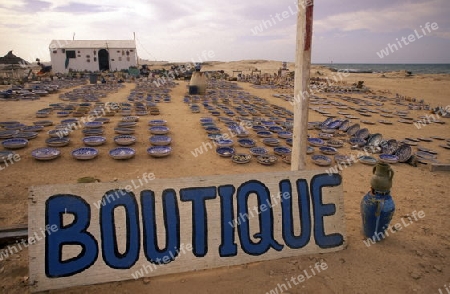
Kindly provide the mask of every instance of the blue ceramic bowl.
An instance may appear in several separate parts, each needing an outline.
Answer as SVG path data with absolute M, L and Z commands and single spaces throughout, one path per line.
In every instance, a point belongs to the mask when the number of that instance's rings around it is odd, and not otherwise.
M 33 122 L 34 125 L 39 126 L 49 126 L 53 125 L 53 122 L 49 120 L 39 120 L 41 121 L 37 121 Z
M 165 120 L 150 120 L 148 123 L 149 126 L 165 126 L 167 123 L 167 121 Z
M 380 161 L 387 163 L 393 164 L 398 162 L 399 161 L 399 157 L 395 155 L 385 154 L 381 154 L 379 155 Z
M 292 138 L 288 138 L 287 140 L 286 138 L 286 144 L 292 147 L 293 143 L 292 144 L 293 140 Z
M 284 131 L 284 129 L 282 127 L 278 126 L 271 126 L 270 128 L 269 126 L 269 131 L 276 133 L 278 133 Z
M 285 131 L 281 131 L 277 133 L 278 137 L 284 139 L 291 139 L 293 135 L 291 132 Z
M 135 133 L 135 129 L 133 128 L 125 128 L 118 127 L 114 128 L 115 133 L 120 134 L 126 135 L 130 135 Z
M 205 128 L 206 132 L 209 134 L 219 134 L 221 132 L 220 128 L 212 126 L 209 126 Z
M 83 138 L 83 143 L 88 146 L 99 146 L 105 143 L 106 142 L 106 138 L 101 136 L 88 136 Z
M 260 155 L 264 155 L 268 153 L 267 149 L 262 147 L 253 147 L 249 149 L 250 153 L 250 154 L 256 156 Z
M 307 152 L 305 153 L 310 154 L 311 154 L 315 152 L 315 151 L 314 147 L 308 146 L 307 148 Z
M 362 156 L 358 157 L 358 160 L 364 164 L 370 165 L 374 165 L 378 162 L 377 161 L 374 157 L 370 156 Z
M 338 152 L 336 148 L 325 146 L 321 146 L 323 147 L 319 147 L 319 150 L 324 154 L 329 155 L 333 155 L 337 153 Z
M 317 138 L 307 138 L 308 142 L 311 146 L 318 147 L 323 146 L 325 143 L 323 139 Z
M 11 159 L 16 153 L 14 151 L 4 150 L 0 150 L 0 161 L 3 161 L 1 162 L 8 160 L 6 159 Z
M 37 132 L 19 132 L 18 134 L 14 135 L 14 138 L 18 138 L 30 140 L 35 138 L 39 135 L 38 134 Z
M 328 166 L 330 165 L 332 161 L 331 158 L 328 157 L 324 155 L 312 155 L 311 158 L 313 162 L 317 165 L 322 166 Z
M 70 141 L 70 139 L 66 137 L 61 137 L 63 138 L 49 138 L 45 140 L 46 144 L 50 147 L 63 147 L 68 145 Z
M 274 153 L 281 156 L 282 155 L 286 155 L 291 154 L 291 149 L 287 147 L 275 147 L 274 149 Z
M 147 153 L 151 156 L 156 157 L 163 157 L 167 156 L 172 152 L 172 148 L 169 146 L 152 146 L 147 149 Z
M 78 148 L 72 151 L 72 155 L 75 159 L 82 160 L 89 160 L 95 158 L 98 154 L 99 153 L 97 149 L 96 148 L 88 147 L 80 147 L 82 148 Z
M 92 128 L 101 128 L 103 124 L 102 122 L 96 121 L 91 121 L 93 122 L 88 122 L 84 123 L 84 127 L 87 128 L 91 129 Z
M 118 135 L 120 136 L 115 136 L 114 139 L 113 139 L 116 144 L 122 146 L 126 146 L 134 144 L 136 141 L 136 137 L 131 135 Z
M 241 147 L 248 148 L 254 147 L 256 144 L 256 142 L 252 139 L 244 138 L 240 138 L 242 139 L 238 139 L 238 143 Z
M 269 131 L 259 131 L 258 133 L 257 131 L 257 136 L 263 138 L 267 138 L 272 137 L 272 135 L 273 133 Z
M 133 148 L 125 147 L 117 147 L 119 148 L 115 148 L 109 151 L 109 155 L 113 158 L 119 160 L 123 160 L 132 158 L 135 154 L 136 152 Z
M 150 143 L 155 146 L 163 146 L 170 145 L 172 140 L 171 137 L 163 135 L 154 135 L 149 138 Z
M 220 147 L 216 148 L 216 153 L 221 156 L 224 157 L 231 157 L 234 153 L 235 155 L 235 149 L 231 147 Z
M 42 131 L 44 127 L 42 126 L 27 126 L 22 129 L 22 131 L 27 132 L 38 132 Z
M 262 141 L 265 145 L 273 147 L 276 146 L 278 146 L 280 142 L 278 139 L 274 138 L 264 138 Z
M 366 141 L 364 139 L 356 137 L 353 137 L 349 139 L 350 144 L 352 145 L 356 145 L 360 147 L 364 146 L 366 143 Z
M 2 144 L 4 148 L 11 149 L 20 149 L 25 147 L 28 145 L 28 141 L 27 139 L 19 138 L 11 138 L 13 139 L 8 139 L 3 141 Z
M 42 148 L 38 148 L 32 151 L 31 153 L 32 157 L 36 159 L 37 160 L 42 160 L 42 161 L 55 159 L 56 158 L 60 156 L 60 152 L 58 149 L 49 147 L 44 147 Z
M 266 128 L 263 126 L 256 125 L 252 127 L 253 130 L 257 132 L 264 131 L 266 131 Z
M 216 139 L 215 141 L 219 147 L 229 147 L 233 146 L 234 143 L 233 140 L 229 139 L 225 139 L 221 138 L 220 139 Z

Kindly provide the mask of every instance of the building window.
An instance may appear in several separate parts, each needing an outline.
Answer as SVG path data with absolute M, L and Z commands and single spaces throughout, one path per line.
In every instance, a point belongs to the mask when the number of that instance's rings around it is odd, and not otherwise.
M 98 61 L 97 60 L 96 56 L 95 58 L 94 56 L 94 62 Z
M 76 52 L 73 50 L 66 50 L 66 58 L 76 58 Z
M 90 61 L 90 59 L 87 59 L 88 64 Z
M 90 58 L 90 55 L 86 55 L 86 58 Z
M 127 57 L 127 61 L 130 61 L 130 57 Z
M 122 57 L 118 57 L 118 61 L 122 61 Z
M 131 49 L 128 51 L 132 52 L 135 50 Z
M 127 49 L 126 54 L 128 57 L 130 53 Z
M 55 50 L 51 51 L 55 54 L 57 53 L 57 50 Z

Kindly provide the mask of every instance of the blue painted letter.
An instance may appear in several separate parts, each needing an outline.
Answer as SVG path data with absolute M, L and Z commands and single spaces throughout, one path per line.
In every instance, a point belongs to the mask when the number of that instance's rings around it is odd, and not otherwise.
M 87 202 L 79 196 L 71 195 L 55 195 L 48 198 L 46 202 L 45 213 L 46 226 L 57 226 L 57 230 L 49 234 L 46 230 L 45 253 L 45 268 L 46 276 L 51 278 L 72 276 L 85 270 L 96 262 L 98 255 L 98 247 L 96 239 L 86 230 L 90 224 L 91 213 L 90 208 Z M 81 246 L 81 251 L 77 256 L 63 261 L 62 254 L 63 246 Z M 71 214 L 75 217 L 71 224 L 64 226 L 63 221 L 63 216 L 66 213 Z

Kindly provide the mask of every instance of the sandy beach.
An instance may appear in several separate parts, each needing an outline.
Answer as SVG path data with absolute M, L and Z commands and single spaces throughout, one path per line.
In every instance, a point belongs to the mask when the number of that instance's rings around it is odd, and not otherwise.
M 345 217 L 348 247 L 343 251 L 320 255 L 301 255 L 295 258 L 274 260 L 238 266 L 66 289 L 49 291 L 49 293 L 240 293 L 268 293 L 317 262 L 326 262 L 328 268 L 305 282 L 277 293 L 378 293 L 382 291 L 389 293 L 437 293 L 450 283 L 450 222 L 447 214 L 450 208 L 450 203 L 447 199 L 449 172 L 430 172 L 428 164 L 419 164 L 415 167 L 405 163 L 392 164 L 395 175 L 391 193 L 396 204 L 396 210 L 392 223 L 404 222 L 415 212 L 423 211 L 424 217 L 413 221 L 378 244 L 367 246 L 361 231 L 360 200 L 370 189 L 372 167 L 359 162 L 342 170 L 345 204 Z M 0 200 L 1 204 L 0 227 L 28 223 L 28 189 L 32 186 L 53 184 L 76 183 L 80 177 L 93 177 L 102 182 L 109 182 L 137 179 L 144 173 L 151 173 L 158 179 L 198 176 L 289 171 L 290 165 L 279 160 L 273 166 L 264 166 L 253 160 L 247 164 L 235 164 L 229 159 L 219 157 L 214 150 L 205 150 L 202 154 L 194 155 L 195 150 L 210 142 L 199 122 L 200 117 L 211 116 L 202 106 L 200 113 L 192 113 L 183 99 L 187 93 L 188 81 L 178 80 L 171 92 L 171 103 L 158 103 L 160 116 L 141 116 L 135 131 L 137 142 L 132 146 L 136 151 L 135 157 L 125 161 L 114 160 L 107 153 L 116 146 L 113 141 L 114 127 L 121 119 L 122 115 L 116 114 L 105 127 L 106 144 L 98 147 L 99 155 L 95 160 L 79 161 L 72 158 L 71 150 L 83 146 L 81 129 L 70 133 L 70 145 L 61 148 L 61 157 L 47 162 L 37 161 L 30 156 L 33 149 L 46 146 L 47 132 L 51 127 L 46 128 L 23 149 L 17 150 L 20 160 L 0 170 Z M 316 93 L 318 97 L 355 106 L 343 100 L 342 95 L 372 101 L 367 95 L 395 98 L 396 94 L 421 100 L 433 107 L 450 105 L 450 75 L 414 75 L 407 77 L 401 72 L 378 74 L 348 74 L 340 83 L 349 86 L 361 80 L 370 89 L 369 93 L 360 94 Z M 392 125 L 384 125 L 377 121 L 384 119 L 378 112 L 366 119 L 355 111 L 348 108 L 348 112 L 360 118 L 351 121 L 368 128 L 371 133 L 381 133 L 385 139 L 403 140 L 407 138 L 440 137 L 450 139 L 450 118 L 440 118 L 445 124 L 432 123 L 418 128 L 413 124 L 399 123 L 398 117 L 390 118 Z M 0 261 L 0 293 L 28 293 L 28 249 L 24 250 Z M 58 96 L 73 89 L 65 89 L 34 101 L 0 101 L 0 121 L 14 120 L 30 126 L 36 120 L 35 111 L 61 101 Z M 151 158 L 145 150 L 150 146 L 147 122 L 152 119 L 166 119 L 172 141 L 172 155 L 162 158 Z M 248 74 L 255 68 L 268 73 L 276 73 L 281 63 L 276 61 L 241 61 L 237 62 L 209 62 L 202 70 L 223 70 L 231 75 L 234 70 L 241 70 Z M 241 90 L 266 100 L 271 104 L 293 110 L 292 103 L 274 96 L 274 94 L 293 94 L 293 89 L 265 89 L 254 87 L 251 83 L 237 82 Z M 435 139 L 430 142 L 420 141 L 418 145 L 437 151 L 437 162 L 450 164 L 450 150 L 438 146 L 447 142 Z M 117 92 L 109 93 L 101 102 L 125 102 L 136 84 L 127 82 Z M 312 66 L 311 77 L 324 77 L 334 75 L 326 67 Z M 394 112 L 409 109 L 388 99 L 381 108 Z M 311 108 L 308 121 L 323 121 L 327 118 Z M 409 116 L 415 119 L 431 113 L 426 110 L 409 110 Z M 355 153 L 346 142 L 339 152 L 343 154 Z M 308 156 L 306 169 L 325 169 L 314 164 Z M 61 120 L 53 112 L 48 119 L 56 124 Z M 365 125 L 359 121 L 365 119 L 373 121 L 375 125 Z M 340 117 L 336 108 L 329 108 L 329 112 Z M 309 130 L 311 137 L 318 136 L 318 130 Z M 236 145 L 237 151 L 246 153 L 246 149 Z M 250 137 L 261 143 L 253 132 Z M 289 70 L 294 71 L 294 64 L 288 64 Z M 158 68 L 160 64 L 149 65 Z M 315 154 L 321 154 L 316 148 Z

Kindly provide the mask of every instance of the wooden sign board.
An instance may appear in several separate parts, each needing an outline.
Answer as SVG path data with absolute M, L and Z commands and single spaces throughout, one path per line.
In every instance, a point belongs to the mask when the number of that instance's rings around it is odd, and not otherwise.
M 30 188 L 29 213 L 29 236 L 35 236 L 34 244 L 29 246 L 31 291 L 35 292 L 52 289 L 132 279 L 228 266 L 300 255 L 333 252 L 344 248 L 346 243 L 342 185 L 341 175 L 318 171 L 298 171 L 273 173 L 169 179 L 133 182 L 78 184 L 40 186 Z

